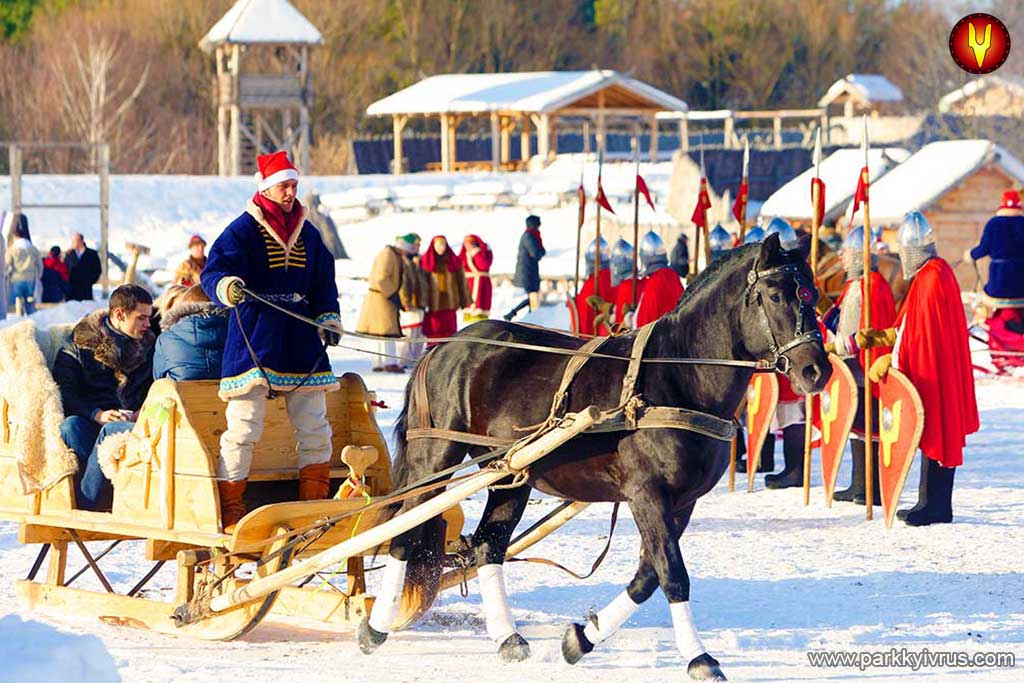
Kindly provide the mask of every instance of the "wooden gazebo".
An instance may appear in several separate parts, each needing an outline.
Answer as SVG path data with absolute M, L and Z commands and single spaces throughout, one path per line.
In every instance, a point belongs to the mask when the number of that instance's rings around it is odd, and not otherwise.
M 652 134 L 650 152 L 653 159 L 657 153 L 658 112 L 688 110 L 685 102 L 652 86 L 614 71 L 613 70 L 438 75 L 428 78 L 369 105 L 367 115 L 393 117 L 395 173 L 402 171 L 402 132 L 410 117 L 438 118 L 441 126 L 441 171 L 455 171 L 467 166 L 456 159 L 456 131 L 461 122 L 471 119 L 489 119 L 491 132 L 491 168 L 511 170 L 522 167 L 531 156 L 531 126 L 537 133 L 537 155 L 546 160 L 557 153 L 557 127 L 569 120 L 583 121 L 586 138 L 593 124 L 598 149 L 604 151 L 609 120 L 631 121 L 635 130 L 646 124 Z M 510 136 L 518 128 L 521 136 L 521 160 L 511 160 Z

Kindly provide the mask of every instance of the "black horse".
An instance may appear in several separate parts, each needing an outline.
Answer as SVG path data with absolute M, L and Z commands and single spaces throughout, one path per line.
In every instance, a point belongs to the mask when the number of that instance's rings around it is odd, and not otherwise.
M 528 644 L 516 631 L 506 600 L 501 568 L 508 544 L 533 488 L 561 498 L 590 502 L 627 502 L 643 541 L 639 566 L 627 590 L 586 625 L 570 624 L 563 639 L 563 655 L 572 664 L 611 634 L 660 586 L 670 604 L 678 644 L 692 678 L 724 679 L 716 660 L 704 651 L 689 611 L 690 584 L 679 543 L 697 500 L 714 487 L 728 467 L 729 442 L 678 429 L 643 429 L 582 435 L 530 466 L 528 486 L 491 490 L 470 547 L 479 575 L 489 634 L 499 646 L 499 656 L 510 661 L 529 657 Z M 814 318 L 815 290 L 810 270 L 800 253 L 783 251 L 775 234 L 763 243 L 737 248 L 707 268 L 682 297 L 675 310 L 657 322 L 644 352 L 646 358 L 690 358 L 770 361 L 786 373 L 798 393 L 820 392 L 832 373 Z M 567 362 L 567 356 L 453 341 L 431 351 L 426 380 L 430 416 L 435 427 L 502 437 L 522 437 L 521 427 L 545 421 Z M 735 414 L 753 373 L 753 367 L 643 364 L 635 387 L 648 405 L 686 408 L 729 420 Z M 358 632 L 361 647 L 367 654 L 384 642 L 406 575 L 416 563 L 441 563 L 436 549 L 442 527 L 429 523 L 394 539 L 377 604 Z M 410 416 L 417 408 L 412 379 L 407 388 L 405 406 L 396 427 L 398 445 L 395 470 L 399 487 L 483 453 L 488 449 L 437 439 L 405 440 Z M 591 358 L 574 378 L 566 406 L 572 412 L 593 404 L 604 410 L 618 406 L 627 362 Z M 577 350 L 584 342 L 551 330 L 487 320 L 463 330 L 462 336 L 503 340 Z M 628 358 L 636 332 L 606 341 L 599 352 Z M 403 511 L 431 496 L 405 501 Z

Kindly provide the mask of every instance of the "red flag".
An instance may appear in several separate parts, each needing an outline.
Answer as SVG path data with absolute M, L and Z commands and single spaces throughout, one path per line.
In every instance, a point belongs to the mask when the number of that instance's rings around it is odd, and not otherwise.
M 819 178 L 813 178 L 811 182 L 811 193 L 812 205 L 815 201 L 815 187 L 818 187 L 817 198 L 817 204 L 813 206 L 814 211 L 817 217 L 817 225 L 821 226 L 823 224 L 825 208 L 825 183 Z
M 747 209 L 748 195 L 748 182 L 744 179 L 740 184 L 732 209 L 732 213 L 736 220 L 742 223 L 745 219 Z
M 578 225 L 582 226 L 585 219 L 585 214 L 586 196 L 582 181 L 577 191 L 579 208 L 578 217 Z
M 610 204 L 604 192 L 604 191 L 599 178 L 598 183 L 598 188 L 595 200 L 601 207 L 613 214 L 615 213 Z
M 636 191 L 644 196 L 651 209 L 655 211 L 655 208 L 647 185 L 642 177 L 637 173 L 636 180 Z
M 707 179 L 702 177 L 700 183 L 700 187 L 697 204 L 691 218 L 692 222 L 704 229 L 707 227 L 707 218 L 706 211 L 711 207 L 711 203 L 707 189 Z
M 861 203 L 868 203 L 869 174 L 867 166 L 861 169 L 853 201 L 853 206 L 851 218 L 855 215 Z

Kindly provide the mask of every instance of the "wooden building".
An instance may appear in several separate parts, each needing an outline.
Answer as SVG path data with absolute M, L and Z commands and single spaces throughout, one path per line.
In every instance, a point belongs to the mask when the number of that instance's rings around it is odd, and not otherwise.
M 948 93 L 939 99 L 938 108 L 941 113 L 955 114 L 963 116 L 981 116 L 1020 117 L 1024 116 L 1024 79 L 991 74 L 971 81 L 962 87 Z
M 841 107 L 841 116 L 848 118 L 865 113 L 875 116 L 882 114 L 896 113 L 903 101 L 902 91 L 884 76 L 876 74 L 849 74 L 831 85 L 820 99 L 818 105 L 826 110 L 830 117 L 839 114 L 834 110 Z

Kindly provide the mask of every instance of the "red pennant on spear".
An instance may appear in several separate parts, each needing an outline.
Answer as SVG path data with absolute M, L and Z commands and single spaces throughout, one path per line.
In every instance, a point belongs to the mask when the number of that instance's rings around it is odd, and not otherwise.
M 644 196 L 652 211 L 655 209 L 649 189 L 642 177 L 637 172 L 636 179 L 636 191 Z
M 606 196 L 602 186 L 600 177 L 599 175 L 597 192 L 594 200 L 604 209 L 613 214 L 615 213 L 610 204 Z

